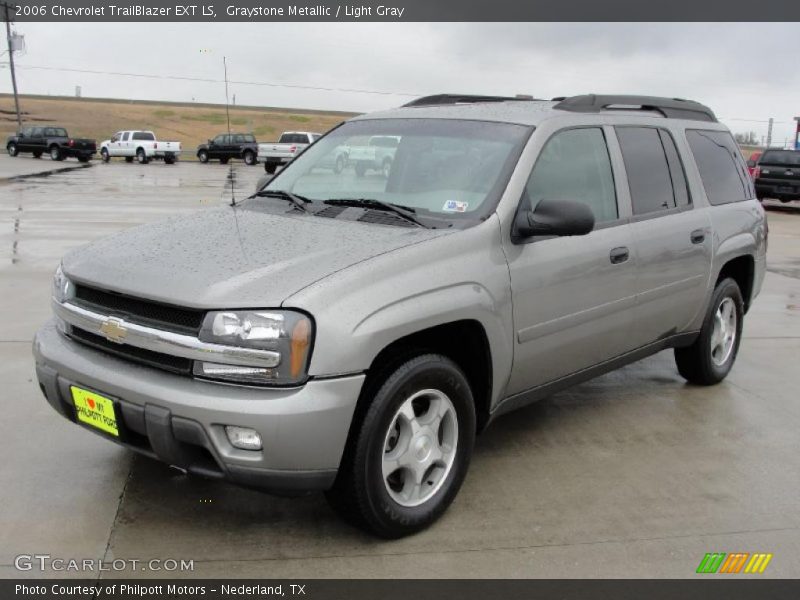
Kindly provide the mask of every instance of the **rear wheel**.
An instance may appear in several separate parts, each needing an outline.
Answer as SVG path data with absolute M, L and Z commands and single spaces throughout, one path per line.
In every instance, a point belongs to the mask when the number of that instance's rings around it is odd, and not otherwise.
M 9 156 L 14 157 L 16 157 L 19 153 L 18 146 L 14 143 L 12 142 L 7 145 L 7 149 Z
M 465 477 L 473 449 L 475 433 L 475 409 L 470 387 L 461 369 L 446 356 L 424 353 L 401 364 L 373 387 L 374 396 L 366 399 L 370 405 L 360 422 L 355 422 L 335 485 L 326 495 L 332 506 L 348 520 L 382 537 L 397 538 L 422 530 L 441 516 L 455 497 Z
M 61 151 L 59 147 L 55 145 L 50 147 L 49 152 L 52 161 L 60 161 L 64 158 Z
M 339 155 L 336 159 L 335 165 L 334 167 L 334 171 L 336 174 L 340 174 L 344 169 L 345 165 L 345 159 L 343 155 Z
M 712 385 L 720 382 L 726 377 L 735 362 L 741 338 L 744 310 L 741 292 L 735 280 L 727 277 L 718 284 L 712 296 L 709 311 L 705 319 L 699 336 L 691 346 L 675 349 L 675 359 L 680 374 L 691 383 L 702 385 Z
M 146 164 L 150 161 L 149 160 L 144 149 L 143 148 L 139 148 L 136 152 L 136 157 L 139 164 Z
M 254 152 L 250 151 L 246 151 L 243 156 L 244 161 L 246 165 L 251 166 L 255 165 L 257 161 L 256 160 L 256 156 Z

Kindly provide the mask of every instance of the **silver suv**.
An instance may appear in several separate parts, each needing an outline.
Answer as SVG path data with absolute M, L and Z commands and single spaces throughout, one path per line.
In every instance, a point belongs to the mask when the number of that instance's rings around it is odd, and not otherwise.
M 648 97 L 591 95 L 547 100 L 443 95 L 419 99 L 396 110 L 356 117 L 321 138 L 250 198 L 235 204 L 132 229 L 70 252 L 55 274 L 52 318 L 37 334 L 34 345 L 38 380 L 49 403 L 66 418 L 124 446 L 192 473 L 284 494 L 323 490 L 340 514 L 383 537 L 399 537 L 425 528 L 447 509 L 465 478 L 476 435 L 499 415 L 661 350 L 673 347 L 678 370 L 691 384 L 718 384 L 731 369 L 740 345 L 743 317 L 762 286 L 768 229 L 744 162 L 730 134 L 707 107 L 692 101 Z M 358 174 L 351 163 L 338 171 L 325 167 L 338 148 L 362 145 L 376 135 L 399 140 L 389 169 Z

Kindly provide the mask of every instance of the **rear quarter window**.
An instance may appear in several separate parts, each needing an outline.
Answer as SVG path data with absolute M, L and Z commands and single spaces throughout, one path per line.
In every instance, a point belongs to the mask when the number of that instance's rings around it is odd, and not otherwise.
M 755 197 L 753 186 L 746 165 L 736 144 L 731 135 L 724 131 L 687 130 L 686 134 L 692 154 L 697 165 L 706 194 L 710 204 L 717 205 L 747 200 Z

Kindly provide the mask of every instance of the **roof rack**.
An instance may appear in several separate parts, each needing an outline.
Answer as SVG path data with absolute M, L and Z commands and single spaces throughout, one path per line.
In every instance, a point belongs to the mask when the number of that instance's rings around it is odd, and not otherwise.
M 717 122 L 717 118 L 711 109 L 704 105 L 694 101 L 676 98 L 628 95 L 604 95 L 589 94 L 576 96 L 552 98 L 559 103 L 553 107 L 557 109 L 578 112 L 594 113 L 606 110 L 644 110 L 658 112 L 668 118 Z
M 442 105 L 497 102 L 514 101 L 527 101 L 534 100 L 533 96 L 523 95 L 519 95 L 515 97 L 493 96 L 458 94 L 439 94 L 418 98 L 402 106 L 407 107 L 431 106 Z

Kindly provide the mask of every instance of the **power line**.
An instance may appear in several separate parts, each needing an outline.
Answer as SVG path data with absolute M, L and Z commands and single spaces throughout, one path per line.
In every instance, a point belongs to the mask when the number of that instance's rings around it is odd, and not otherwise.
M 223 83 L 224 80 L 209 78 L 181 76 L 175 75 L 163 75 L 140 73 L 133 73 L 70 68 L 62 67 L 51 67 L 35 65 L 17 65 L 21 69 L 42 70 L 102 75 L 120 76 L 167 80 L 173 80 L 206 83 Z M 393 96 L 406 96 L 413 97 L 425 95 L 423 93 L 401 92 L 346 88 L 340 88 L 294 84 L 283 84 L 254 81 L 231 81 L 227 83 L 234 84 L 309 90 L 382 95 Z

